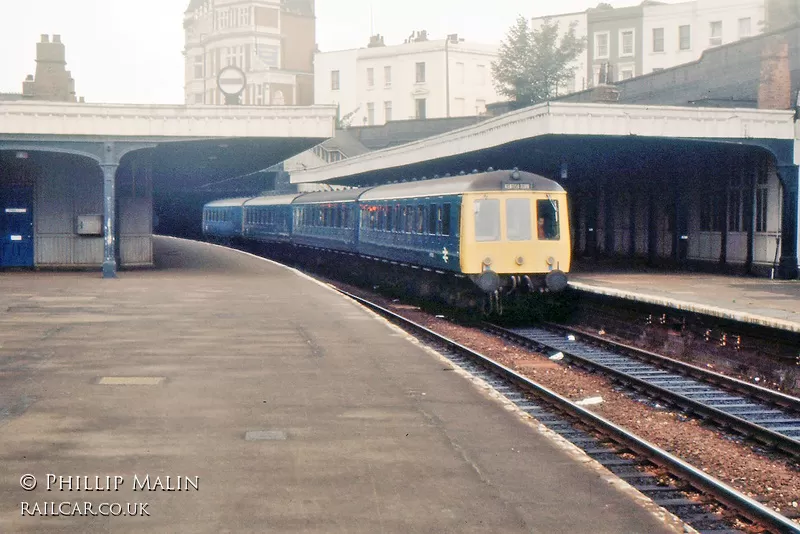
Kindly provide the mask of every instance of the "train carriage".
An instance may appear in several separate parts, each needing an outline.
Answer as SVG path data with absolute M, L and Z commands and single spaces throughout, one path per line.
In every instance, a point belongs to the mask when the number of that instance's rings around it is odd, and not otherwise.
M 291 241 L 293 218 L 293 212 L 291 202 L 301 195 L 297 194 L 266 196 L 253 198 L 244 203 L 243 234 L 245 238 L 265 242 L 280 242 L 285 243 Z
M 504 285 L 515 287 L 522 284 L 532 289 L 543 287 L 559 290 L 567 283 L 563 273 L 570 269 L 570 245 L 566 193 L 556 182 L 534 174 L 515 171 L 495 171 L 408 183 L 379 186 L 364 192 L 358 200 L 361 207 L 360 253 L 467 275 L 485 291 L 494 291 Z
M 462 198 L 462 231 L 461 272 L 471 276 L 480 287 L 493 286 L 495 277 L 492 273 L 501 274 L 513 284 L 523 283 L 531 288 L 546 287 L 552 290 L 560 290 L 567 286 L 565 273 L 570 270 L 571 250 L 566 191 L 556 182 L 534 174 L 516 171 L 500 171 L 483 174 L 481 179 L 472 183 Z
M 359 199 L 360 211 L 359 254 L 388 259 L 393 261 L 445 271 L 459 272 L 459 237 L 460 197 L 452 192 L 456 189 L 447 187 L 453 179 L 444 179 L 444 184 L 440 180 L 379 186 L 364 192 Z M 438 188 L 442 194 L 436 194 Z
M 243 235 L 243 205 L 250 199 L 249 198 L 236 198 L 213 201 L 206 204 L 203 209 L 203 215 L 202 228 L 205 235 L 218 240 L 227 241 Z
M 332 250 L 354 252 L 356 248 L 358 227 L 357 222 L 358 218 L 357 205 L 358 197 L 366 189 L 350 189 L 344 190 L 309 193 L 299 196 L 292 202 L 293 222 L 292 242 L 296 244 Z

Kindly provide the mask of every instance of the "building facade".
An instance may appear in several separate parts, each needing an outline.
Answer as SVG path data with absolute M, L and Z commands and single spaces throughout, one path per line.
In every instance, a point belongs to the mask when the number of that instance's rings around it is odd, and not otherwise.
M 184 16 L 185 42 L 185 103 L 219 105 L 225 102 L 224 94 L 217 88 L 217 76 L 224 67 L 234 65 L 240 68 L 247 77 L 246 86 L 241 96 L 241 103 L 245 105 L 310 105 L 314 103 L 313 60 L 315 48 L 315 0 L 192 0 Z
M 367 48 L 319 53 L 315 54 L 315 103 L 339 105 L 342 125 L 364 126 L 381 125 L 394 120 L 424 119 L 473 116 L 485 113 L 487 104 L 499 99 L 492 80 L 491 65 L 497 58 L 497 46 L 466 42 L 455 34 L 441 40 L 428 40 L 425 32 L 417 32 L 403 44 L 386 47 L 381 36 L 374 36 Z
M 703 52 L 707 49 L 737 41 L 764 32 L 765 12 L 765 0 L 698 0 L 679 4 L 647 5 L 642 7 L 643 23 L 643 36 L 642 75 L 699 59 Z
M 567 32 L 571 23 L 576 23 L 576 36 L 586 38 L 586 49 L 572 64 L 576 71 L 573 84 L 564 89 L 579 91 L 604 83 L 612 83 L 697 60 L 705 50 L 762 33 L 765 29 L 766 12 L 769 6 L 786 0 L 698 0 L 669 4 L 652 0 L 645 0 L 637 6 L 614 8 L 606 2 L 580 13 L 568 13 L 531 19 L 534 30 L 546 20 L 558 23 L 560 35 Z

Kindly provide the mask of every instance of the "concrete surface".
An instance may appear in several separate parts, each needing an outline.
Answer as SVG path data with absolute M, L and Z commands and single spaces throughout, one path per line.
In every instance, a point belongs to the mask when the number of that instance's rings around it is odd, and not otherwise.
M 571 273 L 570 278 L 570 287 L 583 291 L 676 308 L 708 315 L 796 332 L 800 332 L 800 281 L 772 280 L 764 278 L 715 275 L 695 273 L 605 273 Z
M 0 276 L 0 502 L 0 532 L 315 532 L 420 532 L 662 533 L 679 531 L 609 480 L 609 474 L 558 445 L 457 373 L 450 366 L 356 304 L 287 269 L 223 248 L 158 237 L 155 242 L 158 270 L 121 273 L 119 280 L 103 280 L 95 273 L 5 273 Z M 79 503 L 79 511 L 128 512 L 127 503 L 147 503 L 147 517 L 74 516 L 74 505 L 61 503 Z M 30 492 L 20 486 L 26 473 L 36 476 L 37 486 Z M 30 517 L 39 512 L 62 511 L 59 517 Z M 118 491 L 85 491 L 85 487 L 113 488 L 118 480 Z M 123 503 L 121 509 L 100 503 Z M 187 491 L 162 491 L 169 486 Z

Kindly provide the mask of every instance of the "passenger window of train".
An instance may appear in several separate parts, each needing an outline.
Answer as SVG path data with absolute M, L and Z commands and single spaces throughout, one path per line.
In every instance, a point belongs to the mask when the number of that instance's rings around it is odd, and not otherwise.
M 391 232 L 394 231 L 394 207 L 386 205 L 387 212 L 386 215 L 387 216 L 386 229 Z
M 506 200 L 506 208 L 507 230 L 506 228 L 507 239 L 511 241 L 526 241 L 532 239 L 531 222 L 531 209 L 530 200 L 526 198 L 512 198 Z
M 394 231 L 397 232 L 401 231 L 403 228 L 403 222 L 401 216 L 402 212 L 400 210 L 400 204 L 395 204 L 394 209 Z
M 344 228 L 349 228 L 350 223 L 349 218 L 349 210 L 350 209 L 345 206 L 341 206 L 342 212 L 342 224 Z
M 475 228 L 475 239 L 480 242 L 493 241 L 500 241 L 500 201 L 497 199 L 474 200 Z
M 445 203 L 447 204 L 443 204 L 441 214 L 441 234 L 445 236 L 451 235 L 451 220 L 450 203 Z
M 549 199 L 537 201 L 537 234 L 539 239 L 548 240 L 558 240 L 560 237 L 560 232 L 558 216 L 558 200 Z
M 428 229 L 427 227 L 428 234 L 435 235 L 437 232 L 437 213 L 438 205 L 434 204 L 427 207 L 428 211 Z
M 416 233 L 420 234 L 424 233 L 424 225 L 426 217 L 424 211 L 424 206 L 417 206 L 416 225 Z

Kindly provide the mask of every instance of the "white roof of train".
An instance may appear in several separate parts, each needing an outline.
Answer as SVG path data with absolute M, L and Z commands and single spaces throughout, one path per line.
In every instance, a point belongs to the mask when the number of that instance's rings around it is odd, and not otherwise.
M 209 202 L 203 207 L 241 207 L 246 202 L 253 197 L 245 197 L 243 198 L 238 198 L 222 199 L 214 201 Z

